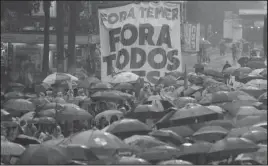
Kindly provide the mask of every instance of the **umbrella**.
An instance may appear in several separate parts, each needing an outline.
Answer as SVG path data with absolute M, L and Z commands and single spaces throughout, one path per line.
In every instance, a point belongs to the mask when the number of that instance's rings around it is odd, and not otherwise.
M 256 87 L 262 89 L 267 89 L 267 80 L 259 79 L 254 79 L 256 80 L 252 80 L 246 83 L 246 85 Z
M 59 138 L 57 139 L 52 139 L 42 142 L 43 145 L 56 146 L 61 146 L 61 143 L 66 139 L 64 138 Z
M 263 131 L 253 130 L 254 131 L 249 131 L 245 133 L 240 137 L 245 138 L 252 141 L 252 142 L 257 143 L 255 144 L 266 142 L 267 144 L 267 132 Z
M 94 153 L 91 149 L 83 145 L 70 144 L 66 146 L 63 146 L 67 149 L 69 157 L 70 157 L 70 159 L 77 161 L 85 161 L 89 164 L 94 164 L 94 163 L 91 162 L 95 162 L 100 160 Z M 100 164 L 105 164 L 103 163 L 99 163 Z M 96 164 L 97 164 L 96 162 L 95 165 Z M 89 162 L 91 163 L 88 163 Z
M 56 112 L 56 110 L 54 109 L 46 109 L 48 110 L 43 110 L 37 113 L 37 116 L 40 117 L 50 117 L 55 118 Z
M 237 70 L 237 67 L 229 67 L 223 70 L 223 74 L 232 75 L 234 72 L 235 71 Z
M 36 108 L 36 112 L 39 112 L 43 110 L 52 109 L 56 109 L 57 108 L 58 109 L 63 108 L 63 105 L 59 103 L 51 102 L 52 103 L 47 103 L 43 105 L 41 105 Z
M 25 150 L 25 149 L 22 145 L 8 141 L 9 140 L 1 140 L 1 156 L 7 155 L 14 156 L 20 156 Z
M 13 142 L 15 143 L 22 144 L 20 145 L 26 146 L 30 144 L 40 144 L 41 142 L 37 139 L 33 137 L 28 136 L 23 134 L 21 134 L 17 136 Z
M 53 102 L 61 104 L 65 104 L 67 102 L 61 97 L 56 97 L 53 101 Z
M 164 142 L 170 143 L 177 146 L 183 144 L 185 142 L 184 138 L 180 136 L 176 133 L 170 130 L 163 130 L 159 129 L 161 130 L 156 130 L 149 133 L 149 135 L 154 137 Z
M 194 133 L 193 129 L 192 129 L 188 126 L 173 126 L 175 127 L 161 128 L 161 130 L 170 130 L 183 137 L 187 137 L 190 136 Z
M 254 102 L 245 100 L 244 101 L 242 100 L 235 100 L 231 102 L 228 102 L 224 103 L 218 105 L 225 110 L 231 115 L 234 117 L 236 116 L 240 107 L 245 106 L 253 106 L 254 104 Z
M 144 105 L 138 105 L 133 112 L 131 112 L 127 113 L 126 117 L 136 119 L 140 119 L 138 120 L 145 121 L 147 119 L 158 119 L 162 117 L 166 114 L 167 111 L 161 110 L 157 108 L 150 104 L 151 105 L 147 105 L 143 104 Z M 161 104 L 162 108 L 163 108 L 162 104 L 160 102 L 159 105 Z
M 247 64 L 248 67 L 253 69 L 257 69 L 264 68 L 266 67 L 264 63 L 264 60 L 250 60 Z
M 39 97 L 40 98 L 33 98 L 28 100 L 31 101 L 34 105 L 35 103 L 36 108 L 37 107 L 44 105 L 48 103 L 50 103 L 50 102 L 47 98 L 43 98 Z
M 169 160 L 165 161 L 162 161 L 157 164 L 158 165 L 194 165 L 192 163 L 187 161 L 181 160 Z
M 91 114 L 90 114 L 86 111 L 77 106 L 78 105 L 72 104 L 65 104 L 64 107 L 64 109 L 60 111 L 56 112 L 56 119 L 62 121 L 66 121 L 83 120 L 88 120 L 93 118 Z
M 130 95 L 132 94 L 122 92 L 117 90 L 110 90 L 109 92 L 118 94 L 119 95 L 125 98 L 126 99 L 134 99 L 134 96 Z
M 237 69 L 232 73 L 233 76 L 242 77 L 247 75 L 252 72 L 252 69 L 248 67 L 241 67 Z
M 165 86 L 163 87 L 168 87 L 173 85 L 177 85 L 176 84 L 177 79 L 171 75 L 167 75 L 167 76 L 160 77 L 160 78 L 157 83 L 157 85 L 162 84 Z
M 31 120 L 34 119 L 36 112 L 32 111 L 30 112 L 29 112 L 20 117 L 20 121 L 25 120 L 23 121 L 27 121 L 26 122 Z
M 65 73 L 55 73 L 48 75 L 43 81 L 43 83 L 45 83 L 49 85 L 56 84 L 54 83 L 59 83 L 65 81 L 78 81 L 78 78 L 69 74 Z
M 163 99 L 162 99 L 160 95 L 154 95 L 156 96 L 151 96 L 142 104 L 148 105 L 146 104 L 153 105 L 156 109 L 157 107 L 156 111 L 163 111 L 168 109 L 172 107 L 173 107 L 173 105 L 169 100 Z
M 98 124 L 100 121 L 100 119 L 104 117 L 109 123 L 111 119 L 114 115 L 115 116 L 117 117 L 117 119 L 121 119 L 123 116 L 123 112 L 122 112 L 118 110 L 107 110 L 105 111 L 100 113 L 95 116 L 95 120 Z
M 219 126 L 227 130 L 229 130 L 233 128 L 234 128 L 233 122 L 230 120 L 211 120 L 213 121 L 206 122 L 205 125 L 208 126 Z
M 214 83 L 216 84 L 212 84 L 212 85 L 207 87 L 206 90 L 208 93 L 214 93 L 220 91 L 225 91 L 230 92 L 231 91 L 231 87 L 225 84 L 218 83 L 220 84 Z
M 124 138 L 124 142 L 130 146 L 137 151 L 140 151 L 155 147 L 160 146 L 168 145 L 166 143 L 159 140 L 151 136 L 145 135 L 134 135 L 132 136 L 125 139 Z
M 159 162 L 160 161 L 173 159 L 179 156 L 180 150 L 174 147 L 166 145 L 160 145 L 162 146 L 158 146 L 147 149 L 146 150 L 141 152 L 137 154 L 137 156 L 153 163 Z
M 260 123 L 255 124 L 252 126 L 257 127 L 261 127 L 267 129 L 267 122 L 262 122 Z
M 26 87 L 23 85 L 24 84 L 13 82 L 12 82 L 8 84 L 8 88 L 22 88 L 22 89 Z
M 115 75 L 110 82 L 116 84 L 116 83 L 131 82 L 136 82 L 140 77 L 137 75 L 131 72 L 122 72 L 120 73 Z
M 262 94 L 258 99 L 259 102 L 266 103 L 267 105 L 267 92 L 266 92 Z
M 237 138 L 233 137 L 231 138 L 226 138 L 222 140 L 217 141 L 215 144 L 213 144 L 209 152 L 210 159 L 215 161 L 216 160 L 229 158 L 231 156 L 235 156 L 242 153 L 252 152 L 256 152 L 259 148 L 256 144 L 249 140 L 242 138 Z
M 195 105 L 190 108 L 185 107 L 179 110 L 176 110 L 172 111 L 165 116 L 160 120 L 157 122 L 157 126 L 165 125 L 169 127 L 170 126 L 184 125 L 198 123 L 206 121 L 214 120 L 218 119 L 218 116 L 219 114 L 203 106 L 199 105 Z
M 210 106 L 205 106 L 208 108 L 221 115 L 225 114 L 226 112 L 224 109 L 218 106 L 214 105 L 208 105 Z
M 255 124 L 259 122 L 262 122 L 267 121 L 267 116 L 248 116 L 240 120 L 237 120 L 235 126 L 239 127 L 250 126 Z
M 98 78 L 94 77 L 88 77 L 82 80 L 79 80 L 77 83 L 77 87 L 82 88 L 87 88 L 87 89 L 96 84 L 101 82 Z
M 263 76 L 264 73 L 265 75 L 265 71 L 267 74 L 267 69 L 266 68 L 262 68 L 260 69 L 256 69 L 252 71 L 252 72 L 247 75 L 252 76 Z
M 30 111 L 34 111 L 35 109 L 35 105 L 31 102 L 27 100 L 23 99 L 12 99 L 8 100 L 8 101 L 4 103 L 4 108 L 9 112 L 14 113 L 12 112 L 26 113 Z
M 11 99 L 20 99 L 24 98 L 24 95 L 22 93 L 18 92 L 14 91 L 16 92 L 9 92 L 4 95 L 6 101 L 10 100 Z
M 119 157 L 121 158 L 113 164 L 116 165 L 149 165 L 151 164 L 147 161 L 141 158 L 134 157 L 130 157 L 124 156 L 123 157 Z
M 223 139 L 227 134 L 228 132 L 229 131 L 219 126 L 206 126 L 201 128 L 193 134 L 193 136 L 195 139 L 209 142 L 213 142 Z
M 95 93 L 90 97 L 94 100 L 104 100 L 113 101 L 124 100 L 125 98 L 119 94 L 114 92 L 108 91 L 99 91 Z
M 170 75 L 176 78 L 183 77 L 184 77 L 184 73 L 183 73 L 179 71 L 173 71 L 168 73 L 165 75 Z
M 206 163 L 201 163 L 203 161 L 204 162 L 206 157 L 206 155 L 209 151 L 213 144 L 206 142 L 196 142 L 198 143 L 190 144 L 189 143 L 181 145 L 180 148 L 181 152 L 182 152 L 178 158 L 184 160 L 192 162 L 194 164 L 204 164 Z M 204 159 L 202 161 L 200 159 Z
M 239 120 L 244 118 L 248 116 L 266 116 L 267 118 L 267 112 L 262 110 L 259 110 L 252 106 L 244 106 L 240 107 L 237 114 L 236 115 L 236 119 Z
M 88 147 L 99 157 L 102 155 L 109 153 L 114 153 L 116 150 L 121 151 L 128 150 L 130 153 L 130 147 L 125 143 L 117 137 L 114 135 L 109 133 L 94 129 L 91 130 L 83 131 L 70 136 L 62 141 L 61 143 L 62 145 L 75 144 L 80 145 L 84 145 Z
M 257 99 L 255 97 L 251 96 L 245 92 L 241 91 L 237 91 L 239 90 L 235 91 L 227 92 L 228 98 L 233 101 L 233 100 L 237 100 L 250 101 L 257 101 Z
M 70 159 L 68 157 L 68 153 L 66 149 L 58 146 L 51 146 L 45 145 L 39 144 L 41 145 L 33 145 L 28 147 L 21 156 L 19 161 L 18 164 L 21 165 L 43 165 L 41 164 L 48 165 L 62 165 L 67 164 Z
M 206 96 L 199 101 L 200 104 L 205 105 L 215 104 L 218 103 L 229 102 L 233 101 L 228 97 L 228 92 L 224 91 L 217 91 L 219 92 L 212 93 L 210 97 L 210 94 L 206 94 L 208 95 Z
M 121 138 L 126 138 L 132 135 L 137 134 L 148 134 L 151 130 L 149 126 L 136 119 L 122 119 L 120 120 L 115 122 L 104 128 L 103 131 L 111 133 Z
M 11 114 L 6 111 L 7 110 L 1 109 L 1 110 L 1 117 L 7 116 Z
M 236 159 L 234 160 L 239 161 L 252 161 L 253 159 L 255 165 L 267 165 L 267 145 L 260 147 L 260 149 L 256 152 L 249 153 L 245 153 L 238 155 Z
M 190 96 L 199 91 L 203 90 L 204 88 L 201 86 L 193 85 L 191 86 L 190 86 L 186 89 L 183 91 L 185 97 L 186 96 Z
M 133 90 L 134 89 L 133 85 L 129 83 L 123 82 L 124 83 L 120 83 L 115 86 L 114 89 L 119 90 Z
M 249 126 L 251 127 L 246 127 L 234 128 L 228 133 L 227 137 L 240 137 L 244 134 L 251 131 L 262 131 L 267 132 L 267 130 L 261 127 L 255 126 Z
M 146 100 L 149 101 L 159 100 L 163 100 L 163 99 L 161 95 L 151 95 L 153 96 L 148 96 L 150 97 Z
M 176 107 L 177 108 L 179 109 L 184 107 L 187 105 L 185 104 L 192 103 L 197 103 L 196 99 L 195 99 L 191 97 L 180 97 L 178 98 L 174 100 L 173 99 L 173 103 Z
M 208 76 L 216 77 L 223 78 L 223 74 L 220 72 L 213 69 L 204 69 L 203 74 L 204 74 Z
M 38 117 L 40 118 L 35 118 L 31 121 L 27 123 L 31 123 L 32 121 L 32 123 L 43 124 L 56 124 L 56 120 L 54 118 L 50 117 Z

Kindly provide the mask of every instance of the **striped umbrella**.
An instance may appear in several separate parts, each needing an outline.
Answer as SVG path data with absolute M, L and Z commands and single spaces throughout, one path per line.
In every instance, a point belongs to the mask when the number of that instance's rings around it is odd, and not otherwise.
M 43 81 L 43 83 L 45 83 L 50 85 L 54 84 L 58 82 L 66 81 L 70 80 L 71 81 L 78 81 L 78 78 L 74 76 L 70 75 L 72 74 L 62 73 L 54 73 L 52 74 L 47 76 Z

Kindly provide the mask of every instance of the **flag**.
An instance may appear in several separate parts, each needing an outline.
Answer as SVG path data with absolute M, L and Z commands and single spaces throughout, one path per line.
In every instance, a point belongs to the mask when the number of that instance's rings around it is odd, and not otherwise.
M 184 88 L 187 89 L 188 87 L 188 83 L 187 70 L 186 63 L 185 65 L 184 78 Z

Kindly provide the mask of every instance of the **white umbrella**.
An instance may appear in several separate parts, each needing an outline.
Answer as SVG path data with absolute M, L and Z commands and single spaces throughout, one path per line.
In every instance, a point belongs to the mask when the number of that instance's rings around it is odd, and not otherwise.
M 55 82 L 69 81 L 67 80 L 74 81 L 78 81 L 78 78 L 70 74 L 64 73 L 54 73 L 52 74 L 47 76 L 43 81 L 43 83 L 45 83 L 51 85 L 57 83 Z
M 124 72 L 120 73 L 114 76 L 110 82 L 113 83 L 117 83 L 130 82 L 134 82 L 138 80 L 139 78 L 139 76 L 131 72 Z

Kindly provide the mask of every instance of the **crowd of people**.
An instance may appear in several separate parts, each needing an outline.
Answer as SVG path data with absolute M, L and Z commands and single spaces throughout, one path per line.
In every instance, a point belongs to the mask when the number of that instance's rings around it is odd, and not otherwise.
M 200 64 L 196 68 L 195 73 L 191 73 L 197 78 L 188 81 L 188 76 L 190 79 L 190 73 L 172 72 L 166 76 L 160 78 L 158 84 L 153 86 L 143 81 L 137 81 L 142 78 L 135 77 L 135 81 L 131 83 L 126 82 L 118 83 L 104 83 L 100 81 L 90 84 L 91 89 L 81 88 L 76 85 L 69 86 L 64 86 L 62 82 L 58 85 L 52 85 L 42 92 L 34 94 L 28 94 L 24 91 L 23 85 L 13 83 L 5 93 L 1 92 L 1 145 L 4 141 L 18 143 L 17 139 L 22 135 L 28 139 L 36 139 L 39 145 L 47 142 L 47 141 L 71 138 L 77 134 L 93 130 L 100 130 L 102 131 L 126 118 L 131 118 L 136 119 L 145 125 L 150 125 L 145 121 L 146 117 L 138 116 L 135 118 L 129 116 L 140 112 L 136 110 L 139 106 L 150 103 L 148 107 L 143 107 L 150 111 L 154 111 L 155 114 L 162 112 L 171 108 L 175 109 L 176 105 L 173 101 L 186 97 L 191 99 L 191 101 L 202 101 L 208 92 L 213 94 L 222 90 L 217 90 L 213 92 L 209 92 L 208 88 L 203 84 L 197 91 L 190 87 L 199 84 L 195 80 L 212 80 L 213 86 L 223 86 L 224 91 L 235 91 L 235 89 L 230 87 L 229 81 L 231 73 L 226 74 L 226 69 L 232 67 L 227 61 L 221 72 L 223 78 L 222 83 L 215 81 L 213 77 L 207 75 L 205 68 Z M 77 119 L 69 120 L 58 118 L 68 109 L 75 109 L 77 112 L 83 110 L 93 118 L 85 118 L 81 120 Z M 17 99 L 23 99 L 29 105 L 34 105 L 34 108 L 30 107 L 22 112 L 10 108 L 13 106 L 7 107 L 9 101 L 16 103 Z M 120 112 L 114 113 L 108 118 L 104 117 L 96 118 L 101 114 L 111 110 L 116 110 Z M 15 164 L 10 158 L 1 157 L 1 162 L 5 164 Z M 153 119 L 151 130 L 155 131 L 158 127 L 154 126 L 159 119 Z M 185 143 L 197 143 L 192 138 L 188 136 Z M 150 102 L 151 96 L 159 96 L 152 101 L 159 100 L 162 102 Z M 194 164 L 209 164 L 202 161 L 195 161 Z M 163 104 L 162 100 L 168 102 L 170 105 Z M 200 89 L 206 91 L 196 94 Z M 29 144 L 23 144 L 24 147 L 29 148 Z M 119 96 L 121 100 L 112 100 Z M 122 84 L 124 88 L 117 88 Z M 20 157 L 16 155 L 18 161 L 20 161 Z M 194 92 L 189 94 L 189 89 Z M 106 94 L 101 96 L 105 92 L 111 92 Z M 192 107 L 186 105 L 187 109 Z M 163 116 L 169 114 L 164 112 Z M 139 156 L 141 158 L 148 159 L 142 156 Z M 86 78 L 90 81 L 90 76 Z M 185 82 L 183 84 L 179 83 L 181 81 Z M 76 117 L 75 113 L 71 116 Z M 143 84 L 138 86 L 134 84 L 141 84 Z M 52 115 L 53 109 L 55 114 Z M 174 144 L 166 144 L 170 146 Z M 109 94 L 111 96 L 108 100 Z

